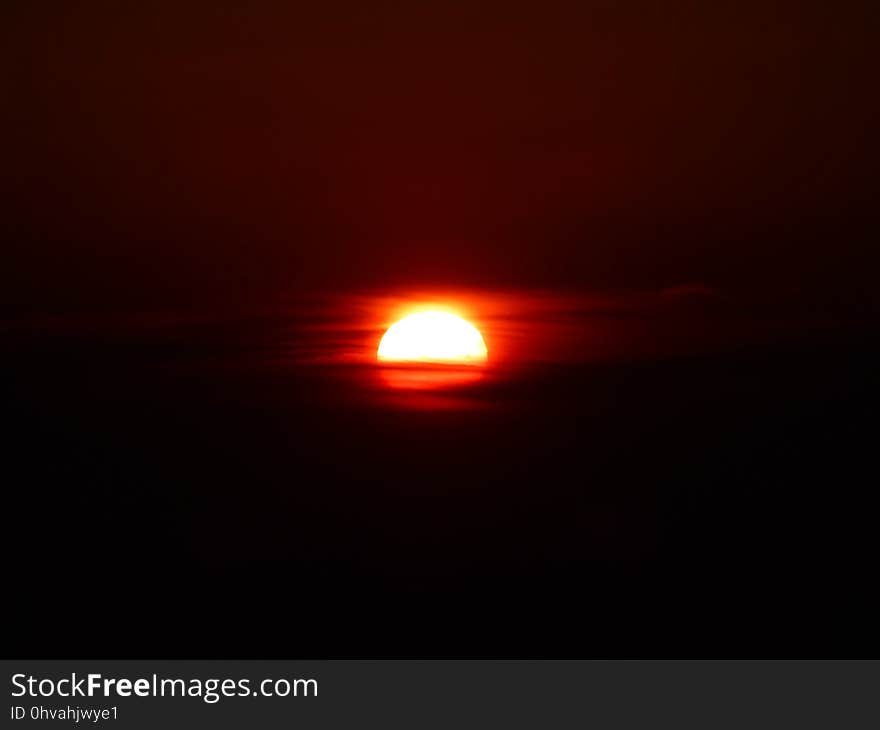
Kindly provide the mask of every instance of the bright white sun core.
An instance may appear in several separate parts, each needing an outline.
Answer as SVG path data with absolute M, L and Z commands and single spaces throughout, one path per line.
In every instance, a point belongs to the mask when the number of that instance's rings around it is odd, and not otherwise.
M 413 362 L 459 364 L 484 364 L 487 359 L 487 348 L 479 331 L 471 324 L 460 317 L 449 312 L 432 310 L 417 312 L 401 319 L 386 331 L 379 344 L 377 355 L 379 361 L 394 362 Z

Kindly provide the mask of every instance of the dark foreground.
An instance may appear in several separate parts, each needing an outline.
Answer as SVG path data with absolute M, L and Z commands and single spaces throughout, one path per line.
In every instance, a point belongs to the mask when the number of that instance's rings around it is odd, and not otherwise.
M 511 657 L 876 656 L 877 476 L 878 346 L 868 338 L 852 337 L 795 346 L 748 348 L 715 356 L 546 368 L 516 379 L 475 385 L 459 407 L 408 409 L 386 401 L 369 368 L 303 368 L 235 346 L 215 331 L 198 339 L 32 336 L 7 341 L 2 365 L 5 529 L 13 540 L 5 574 L 9 655 L 136 657 L 507 656 Z

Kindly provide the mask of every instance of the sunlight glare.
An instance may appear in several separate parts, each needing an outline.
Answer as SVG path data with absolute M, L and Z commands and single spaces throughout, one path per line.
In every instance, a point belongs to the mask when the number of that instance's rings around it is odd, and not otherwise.
M 412 362 L 466 364 L 484 364 L 487 359 L 487 348 L 479 331 L 471 324 L 457 315 L 443 311 L 421 311 L 410 315 L 393 324 L 385 333 L 379 344 L 377 355 L 379 361 L 394 362 Z

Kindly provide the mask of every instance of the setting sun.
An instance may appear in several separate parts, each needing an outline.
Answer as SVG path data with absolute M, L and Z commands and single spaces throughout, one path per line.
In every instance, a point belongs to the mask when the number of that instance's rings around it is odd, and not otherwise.
M 483 364 L 487 359 L 487 348 L 479 331 L 471 324 L 457 315 L 443 311 L 422 311 L 410 315 L 397 322 L 388 329 L 380 341 L 377 356 L 380 361 L 386 361 L 464 364 Z

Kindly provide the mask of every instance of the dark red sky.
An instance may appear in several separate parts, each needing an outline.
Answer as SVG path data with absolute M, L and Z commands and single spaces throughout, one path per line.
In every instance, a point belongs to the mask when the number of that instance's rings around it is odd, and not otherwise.
M 305 289 L 435 284 L 595 288 L 662 287 L 698 282 L 712 286 L 806 291 L 832 297 L 873 296 L 878 112 L 875 53 L 880 27 L 873 3 L 538 2 L 294 3 L 166 2 L 38 3 L 6 0 L 0 13 L 0 81 L 3 91 L 0 233 L 3 242 L 2 301 L 8 311 L 172 306 L 186 301 L 249 301 Z

